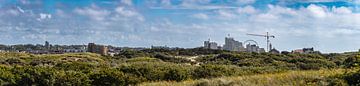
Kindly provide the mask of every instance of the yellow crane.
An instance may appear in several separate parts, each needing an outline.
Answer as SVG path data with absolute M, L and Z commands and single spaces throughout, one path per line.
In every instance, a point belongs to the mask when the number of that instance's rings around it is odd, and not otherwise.
M 265 35 L 259 34 L 248 34 L 246 35 L 256 36 L 265 37 L 267 41 L 267 51 L 269 51 L 270 47 L 271 49 L 270 38 L 275 38 L 275 36 L 274 35 L 270 35 L 267 31 Z

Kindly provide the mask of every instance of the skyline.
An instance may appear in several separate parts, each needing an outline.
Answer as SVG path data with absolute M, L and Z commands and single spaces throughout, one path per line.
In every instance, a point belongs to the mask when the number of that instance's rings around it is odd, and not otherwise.
M 255 40 L 259 43 L 260 47 L 266 47 L 266 39 L 259 37 L 246 36 L 247 33 L 262 34 L 269 33 L 277 37 L 271 40 L 274 47 L 279 50 L 290 50 L 308 47 L 312 47 L 323 52 L 334 52 L 357 51 L 360 47 L 360 41 L 359 37 L 360 31 L 360 0 L 305 0 L 301 1 L 293 0 L 83 0 L 12 0 L 0 0 L 0 37 L 2 38 L 0 44 L 41 44 L 45 41 L 55 44 L 86 44 L 92 42 L 102 44 L 118 46 L 141 47 L 148 47 L 152 45 L 164 45 L 187 48 L 198 47 L 202 45 L 203 41 L 210 39 L 220 44 L 224 44 L 224 38 L 229 34 L 237 40 L 242 41 L 250 39 Z

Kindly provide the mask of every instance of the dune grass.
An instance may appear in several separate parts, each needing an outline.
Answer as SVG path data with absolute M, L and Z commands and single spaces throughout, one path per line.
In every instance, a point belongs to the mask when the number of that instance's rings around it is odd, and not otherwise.
M 345 70 L 343 69 L 332 69 L 330 70 L 319 70 L 297 71 L 291 71 L 282 73 L 268 74 L 249 75 L 233 77 L 224 77 L 211 79 L 189 80 L 181 82 L 166 82 L 168 81 L 162 82 L 155 82 L 143 83 L 139 85 L 142 86 L 322 86 L 336 83 L 337 82 L 329 80 L 329 77 L 332 77 L 341 74 L 343 74 Z M 344 81 L 338 80 L 342 83 Z

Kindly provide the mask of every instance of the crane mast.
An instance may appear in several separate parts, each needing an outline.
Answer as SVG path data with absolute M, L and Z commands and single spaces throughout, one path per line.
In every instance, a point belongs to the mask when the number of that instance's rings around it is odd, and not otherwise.
M 256 36 L 265 37 L 267 42 L 267 51 L 269 51 L 271 45 L 270 42 L 270 38 L 275 38 L 275 36 L 271 35 L 270 35 L 267 31 L 265 35 L 257 34 L 248 34 L 246 35 Z

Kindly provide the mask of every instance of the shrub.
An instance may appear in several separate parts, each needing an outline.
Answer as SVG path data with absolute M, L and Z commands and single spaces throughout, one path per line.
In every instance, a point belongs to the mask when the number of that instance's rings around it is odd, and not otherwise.
M 356 71 L 358 72 L 349 73 L 344 75 L 344 80 L 346 80 L 346 81 L 349 85 L 356 86 L 360 85 L 360 71 Z
M 125 73 L 132 74 L 135 76 L 137 76 L 141 81 L 143 77 L 145 80 L 146 81 L 150 81 L 169 80 L 173 80 L 178 81 L 185 80 L 189 78 L 191 78 L 191 71 L 192 67 L 190 66 L 178 65 L 178 64 L 163 62 L 141 62 L 137 63 L 133 63 L 122 65 L 117 69 Z
M 63 70 L 68 71 L 70 70 L 77 71 L 89 72 L 97 68 L 96 65 L 83 62 L 66 62 L 64 63 L 59 63 L 55 65 L 55 68 L 59 70 Z
M 346 68 L 359 67 L 360 65 L 360 55 L 359 54 L 355 56 L 353 56 L 348 58 L 344 61 L 345 65 Z
M 17 82 L 15 82 L 16 80 L 15 79 L 15 75 L 11 73 L 10 68 L 2 66 L 0 66 L 0 84 L 1 86 L 8 85 L 13 85 Z
M 6 60 L 5 59 L 5 64 L 16 65 L 23 65 L 26 63 L 24 61 L 18 58 L 10 58 Z
M 87 74 L 81 72 L 75 71 L 60 71 L 58 72 L 57 73 L 56 78 L 56 82 L 53 84 L 56 86 L 90 86 L 90 82 L 91 82 L 89 79 Z
M 124 73 L 123 72 L 112 69 L 104 69 L 100 71 L 95 73 L 90 74 L 90 76 L 89 77 L 92 82 L 91 83 L 92 85 L 99 86 L 124 86 L 129 84 L 127 83 L 126 82 L 126 77 Z
M 185 68 L 174 67 L 176 68 L 171 68 L 166 71 L 164 75 L 164 79 L 166 80 L 175 81 L 173 80 L 177 81 L 181 81 L 186 80 L 192 77 L 191 76 L 191 75 L 189 70 Z
M 206 64 L 208 65 L 203 65 L 199 67 L 196 68 L 193 73 L 194 78 L 198 79 L 201 78 L 212 78 L 216 77 L 227 76 L 236 75 L 238 71 L 241 71 L 236 69 L 240 69 L 238 67 L 225 65 L 216 65 Z
M 15 74 L 17 80 L 16 81 L 16 85 L 26 86 L 35 85 L 41 85 L 41 86 L 54 84 L 55 80 L 55 70 L 51 69 L 52 68 L 38 67 L 16 67 L 11 69 L 12 73 Z

